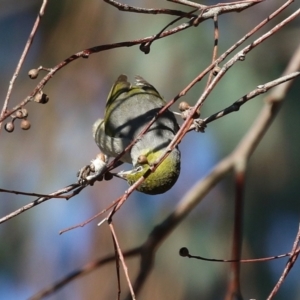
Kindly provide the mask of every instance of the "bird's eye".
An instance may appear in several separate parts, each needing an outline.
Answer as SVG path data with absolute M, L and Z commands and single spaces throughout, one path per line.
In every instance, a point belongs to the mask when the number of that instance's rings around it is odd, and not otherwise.
M 144 155 L 140 155 L 137 160 L 138 163 L 142 165 L 144 164 L 148 164 L 148 161 L 146 156 Z

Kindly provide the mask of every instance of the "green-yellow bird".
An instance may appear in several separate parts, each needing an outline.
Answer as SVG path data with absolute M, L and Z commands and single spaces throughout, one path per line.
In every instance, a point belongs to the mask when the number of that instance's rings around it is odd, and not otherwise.
M 157 90 L 140 76 L 136 76 L 136 81 L 132 84 L 127 81 L 127 76 L 120 75 L 111 90 L 107 100 L 104 119 L 97 120 L 93 127 L 93 134 L 95 141 L 102 152 L 109 157 L 115 157 L 123 151 L 137 136 L 141 131 L 166 103 Z M 158 118 L 150 128 L 134 145 L 129 152 L 122 157 L 120 161 L 129 163 L 133 165 L 133 169 L 125 172 L 123 171 L 116 175 L 124 179 L 131 185 L 136 182 L 163 153 L 179 129 L 177 122 L 173 113 L 168 110 Z M 166 192 L 174 185 L 178 178 L 180 173 L 180 152 L 177 146 L 154 172 L 149 175 L 146 179 L 136 190 L 148 194 L 158 194 Z

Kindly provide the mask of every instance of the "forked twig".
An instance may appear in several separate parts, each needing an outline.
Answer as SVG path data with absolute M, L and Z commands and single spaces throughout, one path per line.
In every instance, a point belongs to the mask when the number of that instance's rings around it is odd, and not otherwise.
M 11 80 L 9 86 L 5 100 L 1 111 L 0 118 L 0 129 L 1 129 L 3 118 L 7 110 L 8 105 L 12 91 L 14 84 L 15 81 L 23 64 L 26 57 L 33 41 L 41 19 L 44 14 L 45 10 L 48 0 L 43 0 L 42 4 L 37 17 L 30 34 L 20 58 L 15 71 Z
M 258 96 L 267 92 L 271 89 L 283 83 L 287 82 L 300 76 L 300 72 L 298 71 L 299 72 L 294 72 L 271 81 L 260 85 L 256 88 L 250 92 L 246 94 L 240 98 L 231 105 L 224 109 L 214 114 L 209 117 L 203 119 L 203 124 L 207 124 L 219 118 L 221 118 L 231 113 L 239 111 L 242 105 L 243 105 L 250 100 Z M 190 130 L 193 130 L 197 127 L 193 124 L 190 128 Z

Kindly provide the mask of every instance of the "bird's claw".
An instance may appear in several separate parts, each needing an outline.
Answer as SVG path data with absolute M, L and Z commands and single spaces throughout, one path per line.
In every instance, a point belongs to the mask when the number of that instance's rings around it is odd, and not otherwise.
M 82 184 L 87 181 L 86 179 L 89 175 L 91 172 L 91 165 L 87 165 L 83 167 L 77 172 L 78 183 L 81 184 Z
M 104 177 L 99 174 L 103 174 L 103 172 L 107 165 L 107 156 L 106 156 L 101 153 L 95 158 L 95 159 L 91 161 L 90 165 L 87 165 L 80 169 L 77 174 L 79 184 L 89 183 L 93 186 L 94 181 L 97 180 L 101 181 Z
M 206 124 L 203 119 L 198 118 L 193 120 L 193 124 L 195 128 L 196 133 L 197 132 L 201 132 L 203 133 L 205 132 Z

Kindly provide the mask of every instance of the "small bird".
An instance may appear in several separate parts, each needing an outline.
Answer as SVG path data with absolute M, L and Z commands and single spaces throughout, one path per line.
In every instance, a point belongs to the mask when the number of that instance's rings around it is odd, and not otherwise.
M 128 81 L 126 75 L 120 75 L 112 87 L 107 100 L 104 119 L 100 119 L 96 121 L 93 127 L 93 136 L 97 145 L 103 153 L 109 157 L 115 157 L 123 151 L 137 136 L 142 130 L 166 103 L 162 97 L 155 88 L 140 76 L 136 76 L 136 81 L 132 84 Z M 115 176 L 125 179 L 131 185 L 133 184 L 148 171 L 152 164 L 160 158 L 179 129 L 177 122 L 174 115 L 171 111 L 167 110 L 156 120 L 145 134 L 139 138 L 130 151 L 123 156 L 120 160 L 133 165 L 133 170 L 120 172 Z M 163 193 L 167 191 L 174 185 L 178 178 L 180 173 L 180 151 L 176 146 L 154 172 L 149 175 L 145 180 L 137 189 L 140 192 L 153 195 Z

